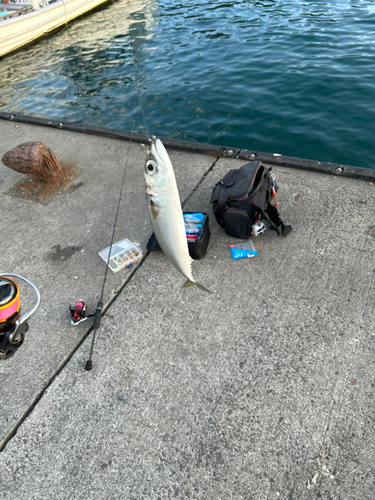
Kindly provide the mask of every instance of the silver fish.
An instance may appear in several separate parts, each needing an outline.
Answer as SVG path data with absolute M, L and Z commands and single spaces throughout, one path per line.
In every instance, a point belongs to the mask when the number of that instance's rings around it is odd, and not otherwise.
M 151 143 L 146 159 L 144 174 L 149 211 L 154 233 L 160 246 L 164 253 L 176 268 L 187 280 L 183 286 L 195 286 L 207 292 L 211 293 L 210 291 L 195 281 L 192 275 L 191 264 L 192 260 L 189 253 L 180 199 L 177 185 L 172 164 L 168 154 L 164 146 L 160 140 L 153 136 L 150 141 Z

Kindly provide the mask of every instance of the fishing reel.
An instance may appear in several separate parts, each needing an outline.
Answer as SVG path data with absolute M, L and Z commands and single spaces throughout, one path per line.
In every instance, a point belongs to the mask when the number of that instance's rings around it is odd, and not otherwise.
M 12 356 L 15 352 L 23 343 L 25 334 L 30 329 L 27 321 L 39 306 L 40 300 L 40 295 L 39 291 L 35 285 L 25 278 L 17 275 L 8 273 L 0 274 L 0 360 L 5 360 Z M 21 315 L 20 289 L 16 282 L 12 278 L 17 278 L 29 284 L 35 291 L 37 295 L 37 301 L 32 310 L 25 314 Z
M 71 316 L 71 323 L 74 327 L 75 326 L 82 322 L 87 320 L 90 317 L 94 317 L 96 313 L 88 314 L 86 313 L 86 309 L 87 307 L 85 303 L 81 300 L 77 302 L 76 302 L 74 306 L 70 304 L 69 308 Z

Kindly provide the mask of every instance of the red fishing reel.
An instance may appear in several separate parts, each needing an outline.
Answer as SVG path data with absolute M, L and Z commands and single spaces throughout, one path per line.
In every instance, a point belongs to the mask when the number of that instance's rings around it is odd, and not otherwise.
M 15 352 L 23 343 L 25 334 L 30 329 L 27 321 L 36 310 L 40 302 L 40 294 L 35 285 L 25 278 L 17 275 L 8 273 L 4 274 L 0 273 L 0 360 L 5 360 L 12 356 Z M 14 278 L 22 280 L 31 286 L 35 291 L 37 295 L 37 302 L 30 312 L 21 315 L 21 309 L 20 290 Z
M 87 314 L 86 310 L 87 306 L 83 300 L 79 300 L 81 301 L 76 302 L 74 306 L 70 304 L 69 308 L 71 316 L 71 323 L 74 327 L 75 326 L 91 317 L 95 317 L 95 313 L 93 313 Z
M 77 325 L 83 321 L 87 320 L 90 315 L 86 315 L 86 304 L 81 300 L 77 302 L 76 302 L 74 306 L 70 304 L 69 308 L 71 315 L 71 323 L 73 326 Z

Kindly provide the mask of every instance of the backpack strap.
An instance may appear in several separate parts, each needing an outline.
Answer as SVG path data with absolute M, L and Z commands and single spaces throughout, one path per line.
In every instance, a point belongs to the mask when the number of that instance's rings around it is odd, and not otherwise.
M 277 232 L 279 236 L 285 237 L 292 231 L 292 227 L 288 225 L 284 225 L 281 219 L 276 207 L 270 203 L 272 189 L 275 193 L 278 191 L 278 187 L 274 180 L 274 175 L 272 175 L 272 168 L 268 169 L 267 182 L 266 186 L 263 187 L 263 189 L 268 191 L 269 194 L 264 210 L 260 210 L 265 220 L 270 224 L 271 228 Z
M 267 203 L 265 210 L 260 210 L 262 216 L 278 234 L 280 236 L 286 237 L 292 230 L 292 227 L 283 223 L 275 206 L 274 207 L 271 203 Z

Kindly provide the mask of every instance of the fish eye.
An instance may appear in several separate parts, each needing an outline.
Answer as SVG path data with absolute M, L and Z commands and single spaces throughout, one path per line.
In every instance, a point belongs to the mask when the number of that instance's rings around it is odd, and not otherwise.
M 157 170 L 157 166 L 156 162 L 152 160 L 148 160 L 146 163 L 146 170 L 149 175 L 153 175 L 155 174 Z

